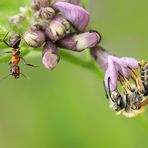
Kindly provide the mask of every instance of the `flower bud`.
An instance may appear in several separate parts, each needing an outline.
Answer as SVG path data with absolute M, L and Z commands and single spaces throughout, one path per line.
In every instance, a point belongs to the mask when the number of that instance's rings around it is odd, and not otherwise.
M 42 30 L 40 31 L 45 31 L 45 29 L 50 25 L 48 23 L 44 22 L 37 22 L 33 23 L 30 27 L 30 30 L 33 31 L 37 31 Z
M 85 49 L 90 48 L 95 46 L 99 43 L 100 39 L 100 35 L 96 32 L 86 32 L 84 33 L 79 33 L 81 34 L 75 33 L 69 34 L 62 39 L 58 41 L 57 40 L 57 45 L 58 43 L 59 47 L 69 49 L 74 51 L 78 51 L 79 52 L 84 50 Z
M 59 40 L 60 39 L 65 36 L 66 33 L 70 27 L 70 26 L 69 22 L 65 19 L 65 17 L 61 15 L 58 15 L 54 17 L 54 18 L 50 23 L 49 27 L 47 28 L 46 28 L 45 32 L 48 38 L 52 40 L 53 41 Z
M 60 59 L 58 51 L 56 45 L 49 41 L 45 44 L 45 45 L 43 49 L 42 58 L 42 62 L 47 69 L 51 70 L 55 68 Z
M 69 3 L 76 4 L 74 5 L 79 5 L 81 0 L 69 0 Z
M 40 10 L 40 16 L 43 18 L 49 20 L 47 19 L 52 19 L 53 18 L 55 14 L 55 10 L 53 8 L 49 7 L 44 7 L 46 8 L 42 7 Z
M 22 14 L 17 14 L 19 15 L 11 16 L 9 18 L 9 22 L 14 25 L 18 25 L 19 24 L 24 20 L 25 20 L 26 17 Z
M 49 5 L 49 1 L 47 0 L 33 0 L 32 4 L 32 8 L 34 11 L 38 11 L 41 7 L 48 7 Z
M 45 36 L 43 32 L 41 31 L 27 31 L 26 33 L 25 31 L 24 38 L 25 42 L 31 47 L 36 48 L 40 47 L 45 41 Z
M 65 2 L 55 2 L 53 6 L 57 9 L 61 11 L 67 19 L 69 21 L 74 25 L 72 26 L 75 26 L 79 31 L 83 31 L 88 25 L 89 21 L 89 13 L 83 8 L 79 6 Z
M 56 0 L 56 2 L 67 2 L 72 4 L 79 5 L 80 4 L 80 0 Z

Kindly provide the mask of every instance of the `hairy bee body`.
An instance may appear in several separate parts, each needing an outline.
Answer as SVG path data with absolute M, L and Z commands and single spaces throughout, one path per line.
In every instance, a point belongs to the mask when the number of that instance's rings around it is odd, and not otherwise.
M 148 62 L 142 62 L 144 63 L 140 65 L 141 69 L 141 80 L 145 89 L 144 94 L 144 96 L 147 96 L 148 94 Z
M 131 87 L 132 88 L 128 90 L 127 88 L 126 92 L 123 93 L 123 95 L 125 102 L 125 106 L 123 114 L 124 115 L 127 117 L 133 117 L 143 112 L 144 110 L 143 106 L 140 106 L 140 105 L 145 99 L 143 95 L 137 87 L 136 85 L 132 84 Z

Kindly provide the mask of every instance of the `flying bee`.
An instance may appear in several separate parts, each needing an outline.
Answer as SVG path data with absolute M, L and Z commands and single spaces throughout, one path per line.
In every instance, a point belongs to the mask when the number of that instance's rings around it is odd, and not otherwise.
M 143 112 L 144 111 L 144 107 L 148 104 L 148 99 L 145 98 L 143 92 L 144 87 L 143 86 L 141 80 L 133 69 L 130 68 L 133 74 L 132 78 L 134 81 L 135 82 L 131 84 L 120 72 L 119 74 L 124 80 L 122 84 L 121 82 L 123 89 L 123 93 L 122 91 L 124 102 L 125 100 L 125 107 L 123 113 L 126 117 L 133 117 Z
M 109 102 L 109 104 L 110 108 L 114 110 L 117 114 L 120 114 L 125 107 L 125 103 L 123 99 L 123 97 L 119 92 L 118 90 L 112 91 L 111 93 L 110 86 L 110 78 L 108 78 L 108 92 L 106 86 L 105 85 L 105 81 L 104 83 L 104 87 L 106 96 Z
M 144 96 L 147 96 L 148 94 L 148 62 L 147 62 L 143 60 L 139 62 L 141 76 L 141 80 L 143 84 L 145 91 L 144 92 Z
M 9 32 L 8 32 L 3 39 L 3 42 L 9 47 L 13 49 L 10 51 L 5 52 L 5 53 L 9 53 L 13 55 L 12 56 L 11 59 L 9 63 L 10 67 L 10 74 L 7 76 L 11 75 L 15 78 L 17 79 L 21 76 L 19 75 L 23 75 L 25 78 L 26 76 L 20 72 L 20 68 L 18 64 L 19 64 L 20 60 L 21 59 L 25 65 L 31 66 L 34 67 L 38 67 L 31 64 L 27 64 L 24 58 L 20 56 L 20 47 L 19 47 L 21 40 L 21 36 L 19 34 L 15 34 L 11 35 L 7 43 L 6 38 Z

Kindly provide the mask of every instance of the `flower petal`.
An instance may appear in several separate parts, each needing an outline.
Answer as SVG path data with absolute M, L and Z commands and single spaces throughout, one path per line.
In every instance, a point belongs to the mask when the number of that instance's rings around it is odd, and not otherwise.
M 65 2 L 55 2 L 53 6 L 61 11 L 65 16 L 79 31 L 83 31 L 87 26 L 89 22 L 89 13 L 83 8 L 79 6 L 75 5 Z
M 130 57 L 126 57 L 118 58 L 114 56 L 111 57 L 114 62 L 119 64 L 119 65 L 127 68 L 130 67 L 136 69 L 138 68 L 138 63 L 136 59 Z
M 124 57 L 120 59 L 122 60 L 122 62 L 126 63 L 126 65 L 135 69 L 137 69 L 139 67 L 138 62 L 137 60 L 131 57 Z
M 58 46 L 62 48 L 68 49 L 79 52 L 84 50 L 85 49 L 90 48 L 95 46 L 99 43 L 100 39 L 100 37 L 98 33 L 96 32 L 86 32 L 84 33 L 71 33 L 66 36 L 60 40 L 58 41 L 57 42 Z
M 90 52 L 92 56 L 101 67 L 102 68 L 105 70 L 107 70 L 108 64 L 108 60 L 107 60 L 109 55 L 112 55 L 103 48 L 99 46 L 100 47 L 94 47 L 90 48 Z
M 110 78 L 110 90 L 113 91 L 117 89 L 117 84 L 118 76 L 118 72 L 116 71 L 118 71 L 115 66 L 114 63 L 110 57 L 109 55 L 108 57 L 108 69 L 106 70 L 105 79 L 105 84 L 107 88 L 109 88 L 108 83 L 108 78 Z

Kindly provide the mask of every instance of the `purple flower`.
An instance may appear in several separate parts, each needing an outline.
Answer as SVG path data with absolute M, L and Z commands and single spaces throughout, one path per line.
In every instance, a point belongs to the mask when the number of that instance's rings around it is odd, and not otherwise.
M 108 60 L 107 60 L 109 55 L 111 55 L 111 53 L 110 53 L 103 48 L 99 46 L 97 47 L 92 47 L 90 50 L 90 52 L 92 56 L 95 60 L 101 67 L 102 69 L 106 70 L 108 66 Z
M 49 41 L 45 44 L 45 45 L 43 49 L 42 58 L 42 62 L 47 69 L 51 70 L 55 68 L 60 59 L 60 58 L 56 45 Z
M 45 41 L 45 36 L 44 32 L 40 31 L 28 31 L 24 33 L 24 39 L 27 44 L 31 47 L 36 48 L 40 47 Z
M 83 33 L 75 33 L 69 34 L 62 39 L 58 41 L 57 40 L 57 45 L 62 48 L 69 49 L 74 51 L 78 51 L 78 52 L 82 51 L 87 48 L 90 48 L 97 45 L 99 43 L 100 39 L 100 35 L 96 32 L 87 32 Z
M 135 69 L 137 69 L 139 67 L 138 62 L 136 59 L 129 57 L 125 57 L 119 58 L 106 51 L 106 50 L 101 47 L 94 47 L 90 49 L 91 54 L 98 64 L 106 71 L 105 76 L 105 84 L 108 89 L 108 78 L 110 78 L 110 87 L 111 91 L 113 91 L 117 89 L 117 83 L 121 75 L 127 79 L 129 79 L 131 76 L 131 72 L 130 68 Z
M 80 31 L 82 31 L 88 26 L 89 20 L 89 13 L 83 8 L 79 6 L 75 5 L 65 2 L 55 2 L 53 6 L 62 12 L 68 20 L 69 21 Z
M 108 65 L 105 76 L 105 83 L 107 88 L 108 86 L 108 79 L 110 76 L 110 87 L 111 91 L 113 91 L 117 89 L 117 82 L 120 76 L 122 79 L 121 75 L 122 76 L 128 79 L 131 77 L 131 73 L 130 68 L 134 69 L 138 69 L 139 65 L 138 67 L 138 61 L 135 59 L 130 57 L 126 57 L 120 58 L 113 56 L 108 56 L 107 62 L 108 60 Z

